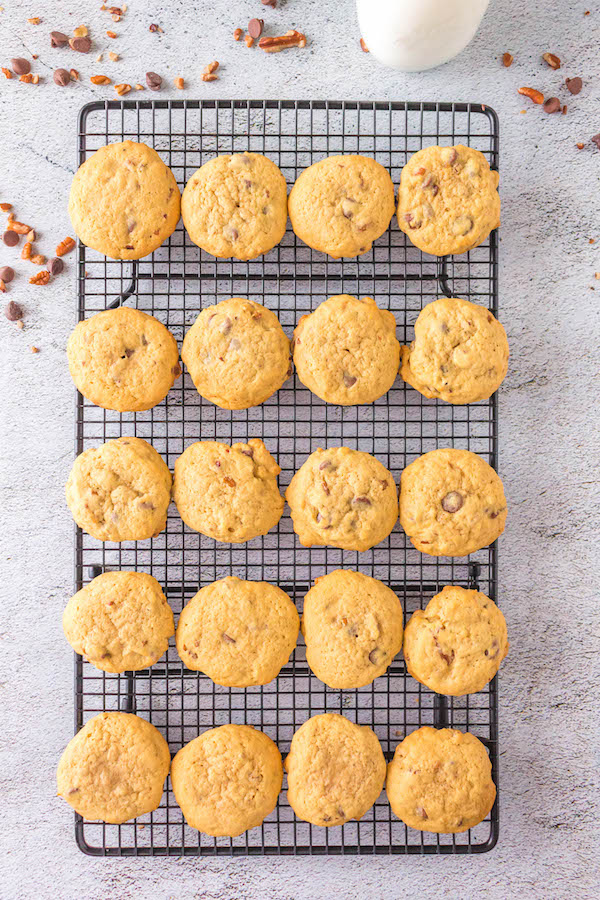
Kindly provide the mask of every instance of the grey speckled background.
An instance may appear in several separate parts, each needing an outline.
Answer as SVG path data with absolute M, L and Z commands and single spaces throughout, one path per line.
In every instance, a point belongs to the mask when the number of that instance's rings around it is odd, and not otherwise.
M 512 365 L 501 394 L 501 468 L 510 501 L 509 525 L 501 544 L 500 598 L 509 622 L 512 648 L 500 681 L 502 796 L 500 844 L 492 854 L 471 858 L 176 860 L 91 860 L 75 849 L 71 811 L 54 797 L 54 768 L 72 732 L 72 655 L 61 634 L 60 617 L 72 580 L 72 524 L 63 500 L 63 484 L 73 456 L 73 388 L 66 372 L 64 347 L 76 315 L 73 256 L 67 274 L 45 289 L 31 288 L 22 277 L 10 291 L 27 308 L 26 329 L 20 333 L 2 320 L 2 555 L 0 653 L 2 824 L 0 831 L 0 895 L 4 898 L 219 898 L 280 898 L 446 896 L 581 898 L 597 896 L 598 875 L 598 463 L 598 328 L 600 249 L 599 199 L 600 153 L 588 140 L 600 130 L 600 11 L 594 0 L 493 1 L 477 39 L 461 57 L 436 72 L 407 76 L 383 69 L 359 50 L 352 0 L 282 0 L 277 10 L 262 9 L 258 0 L 188 4 L 131 1 L 125 19 L 115 26 L 97 4 L 6 0 L 0 27 L 3 61 L 27 51 L 41 55 L 35 69 L 46 77 L 38 87 L 1 80 L 0 201 L 15 202 L 18 216 L 38 228 L 42 253 L 70 231 L 65 203 L 75 158 L 75 124 L 78 107 L 94 97 L 113 97 L 112 88 L 93 88 L 87 80 L 60 91 L 51 81 L 51 69 L 69 62 L 87 76 L 102 70 L 126 82 L 142 81 L 147 68 L 189 81 L 185 95 L 170 89 L 163 96 L 447 100 L 479 100 L 495 107 L 501 119 L 503 225 L 501 231 L 501 308 L 512 346 Z M 311 41 L 306 50 L 268 56 L 232 42 L 232 31 L 258 13 L 275 32 L 299 26 Z M 94 59 L 48 48 L 50 29 L 67 31 L 85 22 L 100 48 L 121 53 L 122 62 L 97 64 Z M 568 116 L 548 116 L 515 93 L 525 83 L 568 101 Z M 221 78 L 215 85 L 200 82 L 201 67 L 214 57 L 222 61 Z M 586 85 L 578 98 L 568 98 L 561 77 L 582 74 Z M 539 61 L 545 49 L 560 54 L 565 68 L 556 74 Z M 508 48 L 516 55 L 512 69 L 502 69 L 497 57 Z M 120 34 L 115 42 L 100 38 L 111 27 Z M 149 23 L 160 22 L 165 34 L 150 34 Z M 36 14 L 45 20 L 39 27 L 26 24 Z

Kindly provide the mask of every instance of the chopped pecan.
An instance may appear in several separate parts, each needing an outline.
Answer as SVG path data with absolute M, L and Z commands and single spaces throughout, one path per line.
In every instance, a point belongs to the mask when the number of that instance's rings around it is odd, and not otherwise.
M 240 27 L 236 28 L 233 34 L 234 40 L 236 41 L 240 41 L 240 40 L 243 35 L 243 31 Z
M 361 36 L 360 41 L 360 45 L 363 52 L 368 53 L 369 53 L 369 49 L 366 44 L 363 38 Z
M 504 66 L 508 68 L 512 65 L 514 59 L 513 55 L 509 52 L 505 52 L 502 57 L 502 62 Z
M 115 84 L 115 90 L 118 95 L 121 96 L 130 92 L 131 90 L 131 85 L 125 83 Z
M 529 97 L 532 101 L 534 103 L 539 105 L 543 103 L 544 99 L 544 95 L 536 89 L 529 87 L 522 87 L 518 89 L 518 93 L 525 96 Z
M 73 33 L 75 37 L 84 37 L 88 35 L 88 31 L 87 26 L 84 25 L 76 27 L 73 31 Z
M 561 68 L 561 61 L 559 57 L 552 53 L 547 52 L 542 55 L 543 60 L 553 69 L 556 70 Z
M 11 79 L 13 78 L 13 74 L 11 70 L 5 67 L 1 67 L 1 69 L 3 73 L 7 79 Z
M 252 47 L 254 43 L 254 39 L 248 34 L 247 34 L 244 39 L 246 44 L 248 48 Z
M 215 72 L 219 67 L 219 62 L 215 60 L 208 64 L 207 64 L 203 70 L 203 74 L 211 74 Z
M 70 76 L 73 81 L 79 81 L 79 72 L 73 68 L 72 67 L 69 71 Z
M 40 254 L 36 254 L 36 255 L 30 257 L 30 260 L 33 264 L 38 265 L 45 265 L 46 261 L 46 257 L 45 256 Z
M 26 235 L 32 230 L 31 227 L 23 223 L 17 221 L 9 215 L 7 226 L 7 229 L 21 235 Z
M 112 52 L 114 51 L 109 51 L 109 59 L 114 62 L 118 61 L 120 57 L 119 58 L 119 54 Z
M 12 204 L 8 203 L 0 203 L 0 210 L 5 211 L 10 211 L 12 208 Z
M 304 48 L 306 45 L 306 36 L 302 33 L 295 30 L 290 30 L 281 36 L 267 37 L 261 38 L 259 42 L 259 47 L 266 52 L 278 52 L 290 47 L 295 47 Z
M 201 77 L 203 82 L 212 82 L 216 80 L 218 80 L 218 76 L 215 74 L 204 73 Z
M 34 25 L 39 25 L 42 21 L 43 20 L 39 17 L 33 17 L 27 19 L 28 23 Z
M 184 81 L 183 77 L 179 76 L 174 79 L 174 84 L 176 88 L 181 90 L 184 89 Z
M 33 80 L 33 76 L 31 73 L 27 73 L 19 76 L 19 81 L 25 83 L 31 83 Z
M 111 83 L 111 79 L 107 76 L 103 75 L 95 75 L 90 77 L 91 82 L 96 85 L 106 85 Z
M 29 279 L 29 283 L 35 285 L 48 285 L 50 278 L 50 273 L 46 270 L 40 270 L 37 274 L 33 276 Z
M 31 259 L 32 246 L 31 242 L 26 242 L 23 247 L 21 255 L 21 259 L 26 260 Z
M 35 232 L 32 228 L 28 233 L 26 239 L 26 240 L 30 242 L 34 242 L 36 239 L 36 234 Z
M 75 243 L 74 239 L 68 236 L 61 242 L 60 242 L 56 248 L 56 256 L 61 257 L 65 255 L 71 251 L 75 247 Z
M 115 39 L 117 38 L 117 34 L 115 32 L 111 31 L 107 31 L 106 33 L 107 37 L 112 38 L 110 39 Z
M 134 85 L 134 89 L 138 91 L 143 90 L 145 90 L 144 86 L 138 83 Z

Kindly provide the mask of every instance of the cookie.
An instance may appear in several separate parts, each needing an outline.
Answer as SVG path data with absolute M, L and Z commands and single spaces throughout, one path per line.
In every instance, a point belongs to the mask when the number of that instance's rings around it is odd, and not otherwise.
M 287 187 L 284 177 L 278 167 L 268 158 L 259 154 L 246 153 L 218 156 L 206 163 L 191 176 L 184 190 L 182 200 L 182 215 L 184 224 L 190 238 L 196 245 L 216 257 L 249 260 L 266 253 L 281 241 L 285 232 L 287 220 Z
M 229 687 L 243 687 L 266 684 L 274 679 L 289 659 L 295 647 L 299 631 L 299 617 L 295 606 L 289 596 L 276 586 L 265 582 L 244 581 L 236 577 L 226 577 L 201 589 L 184 608 L 179 619 L 176 638 L 177 650 L 185 665 L 190 669 L 203 672 L 217 684 Z
M 188 825 L 208 835 L 235 837 L 252 828 L 259 826 L 275 807 L 281 789 L 283 774 L 281 755 L 276 745 L 266 734 L 247 725 L 228 724 L 204 732 L 186 745 L 177 753 L 172 762 L 171 777 L 174 794 Z
M 375 458 L 367 453 L 342 447 L 314 451 L 292 478 L 286 493 L 295 532 L 304 546 L 330 546 L 350 550 L 365 551 L 384 540 L 391 532 L 398 518 L 396 487 L 390 472 Z
M 508 651 L 507 627 L 503 614 L 492 600 L 478 590 L 468 590 L 458 586 L 445 586 L 442 591 L 432 598 L 425 609 L 415 611 L 406 627 L 404 638 L 404 657 L 409 675 L 439 694 L 459 696 L 481 691 L 496 674 Z
M 383 675 L 393 659 L 402 647 L 403 617 L 401 604 L 395 593 L 380 581 L 358 572 L 340 569 L 318 578 L 305 596 L 302 621 L 302 631 L 306 644 L 306 656 L 308 664 L 316 676 L 331 688 L 338 689 L 362 687 L 373 682 L 376 677 Z
M 260 535 L 264 535 L 277 524 L 283 512 L 284 502 L 277 485 L 277 477 L 281 470 L 260 439 L 251 439 L 247 443 L 227 444 L 211 441 L 196 442 L 188 447 L 175 463 L 173 497 L 181 517 L 189 527 L 207 536 L 226 543 L 242 543 Z
M 153 252 L 173 233 L 180 217 L 181 196 L 172 172 L 163 162 L 156 151 L 144 144 L 127 141 L 105 145 L 98 150 L 78 168 L 73 179 L 69 201 L 69 213 L 75 233 L 85 245 L 113 259 L 139 259 Z
M 99 575 L 74 595 L 67 604 L 62 619 L 65 636 L 75 652 L 83 656 L 98 669 L 114 673 L 144 669 L 150 667 L 167 651 L 169 639 L 174 633 L 173 613 L 158 582 L 148 573 L 130 571 L 111 571 Z
M 355 155 L 328 156 L 305 169 L 296 180 L 289 197 L 289 215 L 295 234 L 310 247 L 334 258 L 359 256 L 369 251 L 373 242 L 387 230 L 395 209 L 394 186 L 388 171 L 372 158 Z
M 394 383 L 398 370 L 400 345 L 395 336 L 396 322 L 393 314 L 386 310 L 380 310 L 372 298 L 359 299 L 348 295 L 333 296 L 320 304 L 314 312 L 301 318 L 294 332 L 294 361 L 299 379 L 310 390 L 325 402 L 341 405 L 371 404 L 388 391 Z
M 400 524 L 418 551 L 434 556 L 464 557 L 492 543 L 504 532 L 507 510 L 502 481 L 494 470 L 478 454 L 460 449 L 444 448 L 429 452 L 419 457 L 403 470 L 400 487 Z
M 165 529 L 172 481 L 168 467 L 154 448 L 144 440 L 133 437 L 121 437 L 82 452 L 76 459 L 66 485 L 66 500 L 75 521 L 85 532 L 101 541 L 135 541 L 155 537 Z
M 208 400 L 224 409 L 244 409 L 262 404 L 280 388 L 291 373 L 290 344 L 275 314 L 267 308 L 248 299 L 232 298 L 203 309 L 185 337 L 182 347 L 182 358 L 199 393 Z
M 75 811 L 88 820 L 98 820 L 112 824 L 120 824 L 155 810 L 161 801 L 164 783 L 170 768 L 170 752 L 164 737 L 153 725 L 136 715 L 119 712 L 103 712 L 89 720 L 68 744 L 59 762 L 57 773 L 57 792 Z
M 506 376 L 508 366 L 509 348 L 505 330 L 501 324 L 486 308 L 462 299 L 441 298 L 426 305 L 420 313 L 415 324 L 415 338 L 411 345 L 402 347 L 401 377 L 427 398 L 437 398 L 453 404 L 466 404 L 489 398 L 498 388 Z
M 181 372 L 177 343 L 165 326 L 152 316 L 138 310 L 123 306 L 99 313 L 77 325 L 67 342 L 67 358 L 72 379 L 80 393 L 97 406 L 118 411 L 140 411 L 150 409 L 162 401 Z
M 491 170 L 485 156 L 477 150 L 461 145 L 451 147 L 430 146 L 413 154 L 402 170 L 399 191 L 397 218 L 399 226 L 408 236 L 413 244 L 424 252 L 437 256 L 463 253 L 476 247 L 486 240 L 492 230 L 500 226 L 500 199 L 498 190 L 499 174 Z
M 393 758 L 388 767 L 386 791 L 393 812 L 408 826 L 421 831 L 437 833 L 459 833 L 475 826 L 487 816 L 493 806 L 496 795 L 496 788 L 491 776 L 491 763 L 485 747 L 474 735 L 451 729 L 436 730 L 430 727 L 422 727 L 408 735 L 397 747 Z
M 331 713 L 312 716 L 294 733 L 289 754 L 284 763 L 288 778 L 288 802 L 298 817 L 315 825 L 330 827 L 343 824 L 353 819 L 360 820 L 379 797 L 385 780 L 386 764 L 379 740 L 371 728 L 354 724 L 343 716 Z

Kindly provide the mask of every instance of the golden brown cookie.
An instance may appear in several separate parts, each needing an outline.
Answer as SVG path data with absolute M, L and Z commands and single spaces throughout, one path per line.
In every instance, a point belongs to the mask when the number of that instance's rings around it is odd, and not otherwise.
M 387 795 L 393 811 L 406 825 L 421 831 L 437 833 L 459 833 L 475 826 L 487 816 L 493 806 L 496 795 L 496 788 L 491 776 L 491 763 L 485 747 L 474 735 L 451 729 L 436 730 L 430 727 L 422 727 L 408 735 L 397 747 L 393 759 L 389 764 L 386 785 Z
M 499 174 L 491 170 L 485 156 L 477 150 L 461 145 L 450 147 L 431 146 L 414 153 L 402 170 L 400 183 L 397 215 L 399 227 L 407 234 L 413 244 L 424 252 L 438 256 L 463 253 L 480 245 L 500 223 L 500 199 L 498 190 Z
M 368 297 L 360 299 L 347 295 L 333 296 L 320 304 L 314 312 L 301 318 L 294 332 L 294 360 L 299 380 L 323 401 L 340 405 L 351 405 L 372 403 L 388 391 L 394 383 L 398 369 L 400 346 L 395 336 L 396 322 L 392 312 L 379 309 L 374 300 Z
M 144 144 L 127 141 L 101 147 L 79 167 L 73 179 L 69 201 L 69 214 L 76 233 L 85 245 L 113 259 L 138 259 L 151 253 L 171 235 L 179 221 L 181 196 L 173 174 L 154 150 Z
M 494 542 L 504 530 L 507 510 L 502 481 L 494 470 L 477 454 L 465 450 L 446 448 L 432 451 L 419 457 L 403 470 L 400 487 L 400 524 L 416 548 L 422 552 L 434 556 L 465 556 Z

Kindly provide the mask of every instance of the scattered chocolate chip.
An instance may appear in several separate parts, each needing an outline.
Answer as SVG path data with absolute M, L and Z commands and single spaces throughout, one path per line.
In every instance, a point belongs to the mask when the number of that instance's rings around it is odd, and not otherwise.
M 235 644 L 236 643 L 235 639 L 231 638 L 228 634 L 224 633 L 222 635 L 223 642 Z
M 551 114 L 561 111 L 561 103 L 559 99 L 555 97 L 551 97 L 546 100 L 543 105 L 543 108 L 546 113 Z
M 248 32 L 253 39 L 258 39 L 262 33 L 264 25 L 264 20 L 256 18 L 252 18 L 248 24 Z
M 60 68 L 54 71 L 53 78 L 55 83 L 59 86 L 65 86 L 69 84 L 71 80 L 71 76 L 68 70 Z
M 15 74 L 20 76 L 29 74 L 31 71 L 31 63 L 27 59 L 23 58 L 12 58 L 11 61 L 11 66 Z
M 62 259 L 58 257 L 55 257 L 48 260 L 47 265 L 47 269 L 53 277 L 61 273 L 64 269 L 64 263 Z
M 15 274 L 13 269 L 9 266 L 5 266 L 0 268 L 0 278 L 6 284 L 10 283 L 13 279 Z
M 10 247 L 14 247 L 19 243 L 20 237 L 16 232 L 9 230 L 4 232 L 3 236 L 3 240 L 6 245 Z
M 50 34 L 51 47 L 56 48 L 64 47 L 68 44 L 69 40 L 67 35 L 58 31 L 52 31 Z
M 457 512 L 463 506 L 464 500 L 461 494 L 455 491 L 453 491 L 444 496 L 441 502 L 442 507 L 446 512 L 453 513 Z
M 148 88 L 153 91 L 157 91 L 161 89 L 162 83 L 162 77 L 156 73 L 152 72 L 147 72 L 145 77 Z
M 10 321 L 20 321 L 23 317 L 23 310 L 21 306 L 16 302 L 11 300 L 5 307 L 5 314 L 6 318 Z
M 276 8 L 277 4 L 277 0 L 261 0 L 263 6 L 264 5 L 272 8 Z
M 357 378 L 345 372 L 343 374 L 343 379 L 344 385 L 348 388 L 352 387 L 357 381 Z
M 565 83 L 567 88 L 571 94 L 576 95 L 582 90 L 583 84 L 582 80 L 579 76 L 572 78 L 566 78 Z
M 591 140 L 594 144 L 595 143 L 599 150 L 600 150 L 600 133 L 592 137 Z
M 359 505 L 370 506 L 371 502 L 369 498 L 364 496 L 359 497 L 354 497 L 352 501 L 353 505 Z
M 86 36 L 73 38 L 69 42 L 70 47 L 75 51 L 82 53 L 87 53 L 90 51 L 92 42 L 90 38 Z

